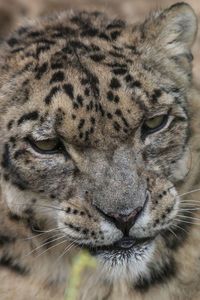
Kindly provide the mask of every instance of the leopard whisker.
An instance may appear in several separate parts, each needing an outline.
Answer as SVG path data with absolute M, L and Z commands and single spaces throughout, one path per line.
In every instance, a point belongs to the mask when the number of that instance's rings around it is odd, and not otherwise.
M 56 235 L 53 237 L 57 236 L 56 237 L 55 239 L 52 239 L 38 246 L 31 251 L 25 255 L 25 257 L 30 255 L 32 253 L 36 251 L 46 245 L 50 243 L 55 242 L 55 241 L 60 239 L 66 236 L 62 234 L 61 235 L 61 236 Z
M 66 227 L 60 227 L 47 231 L 43 232 L 36 235 L 27 237 L 28 238 L 20 239 L 23 240 L 29 240 L 34 239 L 38 237 L 41 237 L 43 235 L 54 232 L 55 231 L 60 231 L 58 230 Z
M 177 210 L 180 211 L 184 211 L 189 212 L 196 211 L 200 210 L 200 207 L 195 207 L 193 208 L 182 208 Z
M 178 237 L 172 229 L 173 228 L 168 228 L 169 231 L 178 239 L 180 239 L 180 237 Z
M 55 262 L 55 263 L 59 263 L 57 262 L 70 250 L 73 246 L 77 247 L 78 246 L 74 243 L 79 239 L 76 239 L 70 243 L 67 247 L 65 247 L 64 251 L 60 254 L 62 255 L 59 255 Z
M 200 221 L 200 218 L 199 218 L 188 216 L 181 215 L 177 214 L 177 216 L 182 218 L 189 219 L 196 220 Z
M 33 231 L 43 233 L 47 233 L 52 232 L 52 229 L 48 230 L 41 230 L 33 228 L 32 229 Z M 60 230 L 58 229 L 63 229 L 67 227 L 65 226 L 61 227 L 54 228 L 57 229 Z M 53 228 L 53 230 L 54 230 L 54 229 Z M 38 235 L 37 234 L 37 236 L 38 236 Z
M 179 202 L 183 203 L 187 202 L 190 203 L 194 203 L 192 202 L 196 203 L 200 203 L 200 200 L 190 199 L 184 199 Z
M 52 209 L 61 211 L 65 211 L 65 209 L 58 207 L 49 205 L 35 204 L 34 203 L 34 207 L 39 207 Z M 18 203 L 15 205 L 25 205 L 25 203 Z
M 182 220 L 177 218 L 173 219 L 178 222 L 189 224 L 194 225 L 200 225 L 200 223 L 196 223 L 188 221 L 182 219 Z
M 180 226 L 176 224 L 172 224 L 172 226 L 174 226 L 176 228 L 180 229 L 186 233 L 188 233 L 188 231 L 187 231 L 183 228 Z
M 69 242 L 65 239 L 66 240 L 62 241 L 61 242 L 54 245 L 53 245 L 35 257 L 38 258 L 39 257 L 45 253 L 53 248 L 54 248 L 66 242 Z M 66 238 L 66 236 L 62 237 L 65 238 Z
M 183 203 L 183 208 L 184 206 L 193 207 L 200 207 L 200 204 L 195 203 L 183 202 L 184 203 L 181 202 L 182 205 Z
M 184 193 L 179 195 L 177 195 L 177 197 L 180 196 L 179 197 L 189 194 L 199 191 L 200 191 L 200 188 L 196 189 L 195 189 Z

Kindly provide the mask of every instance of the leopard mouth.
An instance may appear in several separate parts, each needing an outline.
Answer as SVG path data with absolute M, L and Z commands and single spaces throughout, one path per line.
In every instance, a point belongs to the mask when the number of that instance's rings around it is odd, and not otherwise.
M 105 252 L 109 252 L 112 253 L 117 252 L 117 253 L 121 252 L 126 253 L 126 252 L 130 253 L 130 251 L 134 251 L 134 248 L 150 243 L 154 238 L 155 237 L 136 238 L 128 237 L 124 236 L 123 238 L 119 240 L 112 244 L 108 245 L 97 246 L 85 245 L 84 246 L 91 254 L 92 255 L 98 255 Z

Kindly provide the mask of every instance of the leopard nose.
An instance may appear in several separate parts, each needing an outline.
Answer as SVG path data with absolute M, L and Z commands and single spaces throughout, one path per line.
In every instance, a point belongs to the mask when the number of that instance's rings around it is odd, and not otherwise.
M 106 219 L 111 222 L 114 223 L 117 228 L 122 231 L 125 236 L 128 236 L 131 228 L 134 224 L 137 218 L 142 210 L 142 208 L 143 207 L 139 206 L 130 213 L 127 215 L 122 214 L 118 213 L 105 213 L 101 211 L 101 215 L 102 213 Z

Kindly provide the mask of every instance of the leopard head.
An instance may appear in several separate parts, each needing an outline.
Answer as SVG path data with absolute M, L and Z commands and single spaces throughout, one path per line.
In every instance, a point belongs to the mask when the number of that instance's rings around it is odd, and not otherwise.
M 21 28 L 4 43 L 1 52 L 0 98 L 1 184 L 3 198 L 11 214 L 23 219 L 29 218 L 29 224 L 47 229 L 56 228 L 70 241 L 89 250 L 113 270 L 118 267 L 118 275 L 131 273 L 134 278 L 142 274 L 148 274 L 156 249 L 160 249 L 160 265 L 170 258 L 162 246 L 168 238 L 173 244 L 173 237 L 168 230 L 178 225 L 177 215 L 180 207 L 177 185 L 186 177 L 189 167 L 188 145 L 190 133 L 189 128 L 188 101 L 191 83 L 191 48 L 196 32 L 196 18 L 190 6 L 182 3 L 173 5 L 168 9 L 155 12 L 143 23 L 129 26 L 120 20 L 111 21 L 100 13 L 66 12 L 44 19 L 29 23 Z

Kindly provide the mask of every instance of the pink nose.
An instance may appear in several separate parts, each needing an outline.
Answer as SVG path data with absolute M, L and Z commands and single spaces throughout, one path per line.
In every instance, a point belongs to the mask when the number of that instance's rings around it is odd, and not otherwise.
M 105 214 L 104 212 L 104 215 L 108 220 L 113 222 L 119 230 L 120 230 L 125 234 L 123 235 L 128 235 L 131 228 L 134 224 L 138 216 L 142 209 L 142 207 L 137 207 L 137 208 L 133 210 L 130 214 L 126 215 L 121 214 L 117 213 L 109 213 Z
M 109 216 L 114 218 L 119 221 L 120 220 L 123 222 L 127 222 L 131 219 L 135 217 L 138 213 L 138 208 L 134 210 L 128 215 L 121 215 L 118 213 L 114 213 L 108 214 Z

